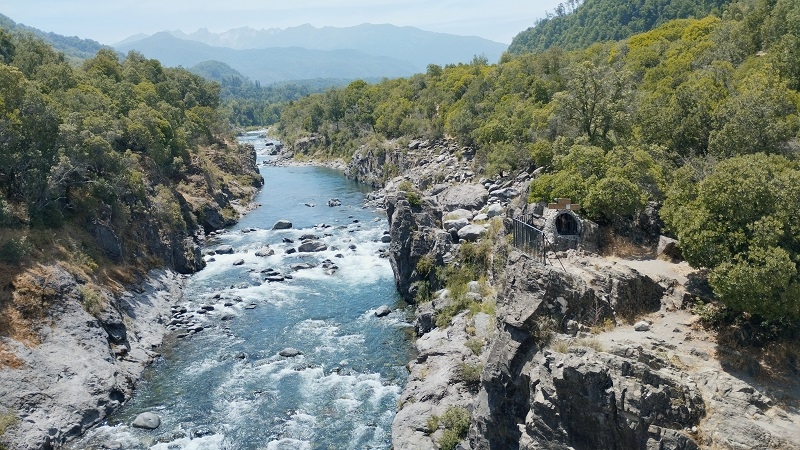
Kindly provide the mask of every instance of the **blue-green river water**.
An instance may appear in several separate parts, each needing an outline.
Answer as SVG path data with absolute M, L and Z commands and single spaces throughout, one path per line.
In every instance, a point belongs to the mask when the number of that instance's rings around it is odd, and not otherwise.
M 237 226 L 210 241 L 207 249 L 229 244 L 236 253 L 214 256 L 205 269 L 189 278 L 183 305 L 191 312 L 203 305 L 214 305 L 214 311 L 196 317 L 203 331 L 165 346 L 162 358 L 147 371 L 133 398 L 104 425 L 92 430 L 70 448 L 97 448 L 105 443 L 117 442 L 127 449 L 390 449 L 391 445 L 391 423 L 407 373 L 404 365 L 413 355 L 404 303 L 395 293 L 390 263 L 378 253 L 389 245 L 380 241 L 388 225 L 384 212 L 362 207 L 367 189 L 344 178 L 336 171 L 314 167 L 260 167 L 266 183 L 255 201 L 263 205 L 245 216 Z M 287 248 L 297 248 L 303 234 L 316 234 L 330 249 L 316 253 L 286 253 Z M 129 426 L 133 419 L 146 410 L 160 415 L 162 425 L 151 432 Z M 294 277 L 282 282 L 263 282 L 265 268 Z M 294 222 L 291 230 L 272 231 L 272 226 L 280 218 Z M 289 359 L 278 354 L 286 347 L 296 348 L 303 354 Z M 267 243 L 277 253 L 261 258 L 254 253 Z M 388 317 L 377 318 L 374 311 L 385 304 L 394 310 Z M 323 260 L 331 260 L 338 268 L 332 275 L 322 267 Z M 293 271 L 290 264 L 310 262 L 315 268 Z M 264 148 L 265 140 L 249 138 L 258 150 Z M 329 208 L 327 200 L 337 197 L 343 205 Z M 244 265 L 232 264 L 242 258 Z

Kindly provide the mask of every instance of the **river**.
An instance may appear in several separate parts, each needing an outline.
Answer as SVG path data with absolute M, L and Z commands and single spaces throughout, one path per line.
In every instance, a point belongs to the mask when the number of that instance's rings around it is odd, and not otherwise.
M 255 201 L 263 205 L 243 217 L 238 225 L 208 241 L 207 250 L 230 244 L 236 253 L 207 256 L 208 266 L 188 279 L 182 306 L 191 312 L 203 306 L 214 306 L 207 314 L 194 314 L 196 326 L 203 330 L 181 339 L 168 339 L 157 362 L 147 370 L 132 399 L 103 425 L 93 429 L 69 448 L 182 449 L 391 449 L 391 423 L 407 374 L 405 365 L 413 353 L 406 306 L 395 292 L 389 261 L 378 254 L 389 245 L 380 241 L 388 225 L 385 213 L 363 206 L 367 189 L 344 178 L 340 172 L 318 167 L 283 167 L 259 166 L 266 183 Z M 313 253 L 286 253 L 306 234 L 317 235 L 329 250 Z M 161 427 L 151 431 L 130 427 L 132 420 L 143 411 L 160 415 Z M 292 277 L 282 282 L 263 282 L 267 269 Z M 281 219 L 291 220 L 293 229 L 272 231 L 272 224 Z M 254 255 L 263 245 L 269 245 L 276 255 L 264 257 Z M 391 306 L 392 314 L 379 318 L 374 314 L 381 305 Z M 303 354 L 287 358 L 278 354 L 289 346 Z M 264 150 L 267 140 L 248 136 L 258 150 Z M 290 264 L 309 263 L 313 268 L 292 271 Z M 342 206 L 329 207 L 327 201 L 338 197 Z

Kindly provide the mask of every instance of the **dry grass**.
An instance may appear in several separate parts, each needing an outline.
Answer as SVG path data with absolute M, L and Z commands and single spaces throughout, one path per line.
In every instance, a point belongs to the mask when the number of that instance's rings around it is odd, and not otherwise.
M 590 338 L 588 339 L 567 339 L 557 340 L 551 343 L 550 347 L 553 351 L 564 354 L 568 353 L 570 348 L 577 347 L 584 347 L 589 348 L 597 352 L 602 352 L 606 351 L 604 345 L 597 339 Z
M 610 227 L 603 230 L 603 247 L 601 251 L 602 256 L 611 257 L 616 257 L 628 259 L 645 259 L 655 257 L 655 252 L 653 248 L 648 246 L 643 246 L 635 244 L 627 238 L 623 236 L 616 235 Z
M 4 343 L 0 341 L 0 368 L 20 369 L 24 367 L 25 363 Z

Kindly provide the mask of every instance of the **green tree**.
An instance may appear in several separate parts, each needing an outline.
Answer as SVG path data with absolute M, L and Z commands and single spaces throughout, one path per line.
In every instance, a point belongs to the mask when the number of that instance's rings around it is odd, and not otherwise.
M 800 214 L 794 206 L 800 202 L 800 166 L 782 156 L 757 154 L 729 158 L 719 163 L 710 175 L 697 182 L 691 178 L 691 172 L 685 171 L 680 173 L 662 209 L 662 217 L 669 228 L 678 235 L 685 259 L 695 267 L 704 267 L 710 269 L 709 281 L 720 299 L 735 310 L 758 314 L 770 320 L 784 316 L 800 318 L 799 276 L 797 266 L 800 261 Z

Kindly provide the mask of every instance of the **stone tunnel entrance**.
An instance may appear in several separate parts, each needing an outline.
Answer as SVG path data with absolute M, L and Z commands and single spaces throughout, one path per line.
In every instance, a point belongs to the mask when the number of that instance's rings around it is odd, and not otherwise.
M 573 215 L 568 213 L 560 213 L 556 218 L 555 222 L 556 226 L 556 230 L 558 234 L 563 236 L 576 235 L 578 234 L 578 225 L 577 221 Z

